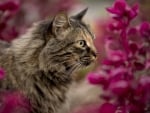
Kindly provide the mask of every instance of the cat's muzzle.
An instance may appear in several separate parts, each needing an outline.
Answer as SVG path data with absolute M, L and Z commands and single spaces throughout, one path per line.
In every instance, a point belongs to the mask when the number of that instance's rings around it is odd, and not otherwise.
M 82 57 L 84 58 L 80 58 L 80 61 L 83 66 L 88 66 L 93 63 L 94 63 L 94 62 L 96 59 L 96 57 Z

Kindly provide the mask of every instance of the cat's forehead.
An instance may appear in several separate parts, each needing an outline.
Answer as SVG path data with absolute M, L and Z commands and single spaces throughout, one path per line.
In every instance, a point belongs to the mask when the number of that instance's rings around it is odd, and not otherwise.
M 77 40 L 82 40 L 86 41 L 87 46 L 91 48 L 92 50 L 96 51 L 93 41 L 93 37 L 92 37 L 91 33 L 89 33 L 86 29 L 82 28 L 81 30 L 79 27 L 78 32 L 76 39 Z
M 78 32 L 85 32 L 87 34 L 90 35 L 91 38 L 93 39 L 95 39 L 95 36 L 90 27 L 91 26 L 81 21 L 71 20 L 71 24 Z M 79 34 L 80 34 L 80 33 Z M 82 33 L 81 34 L 82 34 Z
M 94 33 L 92 31 L 90 27 L 91 26 L 82 22 L 80 23 L 81 25 L 80 26 L 82 30 L 82 31 L 86 32 L 88 32 L 86 33 L 90 35 L 92 39 L 95 39 Z

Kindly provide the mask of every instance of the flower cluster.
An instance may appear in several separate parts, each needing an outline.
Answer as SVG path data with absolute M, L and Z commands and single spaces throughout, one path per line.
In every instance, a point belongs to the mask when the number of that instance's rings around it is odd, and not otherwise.
M 0 3 L 0 39 L 2 39 L 8 41 L 9 41 L 18 35 L 18 33 L 15 28 L 13 24 L 12 26 L 11 23 L 9 23 L 11 19 L 12 19 L 19 9 L 19 2 L 15 1 L 6 1 L 8 2 Z
M 146 113 L 150 112 L 150 23 L 146 22 L 141 23 L 140 25 L 134 26 L 131 23 L 138 13 L 138 4 L 131 7 L 127 4 L 125 0 L 116 0 L 112 7 L 108 8 L 107 7 L 107 11 L 111 13 L 113 17 L 114 21 L 108 25 L 109 29 L 113 35 L 107 37 L 105 41 L 106 58 L 103 61 L 102 65 L 98 68 L 96 72 L 89 73 L 88 76 L 89 83 L 101 85 L 103 90 L 103 94 L 101 94 L 101 98 L 105 100 L 104 101 L 99 110 L 99 113 Z
M 20 93 L 17 91 L 2 91 L 1 89 L 0 94 L 0 113 L 28 113 L 30 112 L 30 108 L 29 104 L 30 105 L 28 100 Z M 4 77 L 5 73 L 3 69 L 0 69 L 0 81 L 4 79 L 5 75 Z
M 10 41 L 12 40 L 21 34 L 25 32 L 28 27 L 32 27 L 31 26 L 34 22 L 38 21 L 47 17 L 51 17 L 52 16 L 58 12 L 62 10 L 68 11 L 69 10 L 73 7 L 72 6 L 76 4 L 77 0 L 55 0 L 57 1 L 51 0 L 13 0 L 4 0 L 0 1 L 0 39 L 8 41 Z
M 5 73 L 3 69 L 0 68 L 0 80 L 4 78 Z
M 0 98 L 1 100 L 0 105 L 1 103 L 0 109 L 0 113 L 30 113 L 30 109 L 31 110 L 29 102 L 21 93 L 17 92 L 12 92 L 8 91 L 6 92 L 2 91 L 4 92 L 0 92 Z

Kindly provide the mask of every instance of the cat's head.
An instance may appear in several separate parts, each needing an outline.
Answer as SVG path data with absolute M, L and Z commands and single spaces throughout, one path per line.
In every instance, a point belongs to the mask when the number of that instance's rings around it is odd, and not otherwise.
M 96 50 L 93 43 L 94 38 L 94 34 L 93 33 L 90 29 L 88 25 L 85 24 L 82 20 L 87 10 L 87 8 L 76 15 L 74 16 L 68 17 L 68 15 L 66 13 L 62 12 L 56 15 L 47 28 L 47 29 L 44 36 L 45 36 L 46 41 L 45 46 L 40 54 L 40 56 L 39 58 L 41 63 L 40 65 L 44 68 L 51 68 L 54 66 L 59 69 L 62 65 L 68 70 L 72 70 L 76 69 L 80 67 L 84 67 L 89 65 L 95 61 L 96 57 Z

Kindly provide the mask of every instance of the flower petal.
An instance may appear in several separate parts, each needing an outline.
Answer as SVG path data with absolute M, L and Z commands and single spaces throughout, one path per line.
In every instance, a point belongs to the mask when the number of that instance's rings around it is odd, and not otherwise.
M 4 70 L 0 68 L 0 79 L 3 79 L 5 74 Z
M 90 83 L 95 84 L 106 84 L 107 83 L 107 79 L 104 73 L 103 74 L 101 73 L 102 74 L 94 73 L 89 73 L 87 76 Z
M 110 103 L 106 103 L 102 104 L 100 108 L 99 113 L 116 113 L 117 107 L 114 105 Z
M 110 85 L 109 89 L 115 94 L 123 97 L 123 96 L 128 94 L 129 88 L 129 83 L 128 82 L 124 80 L 119 80 L 121 81 L 112 82 Z

